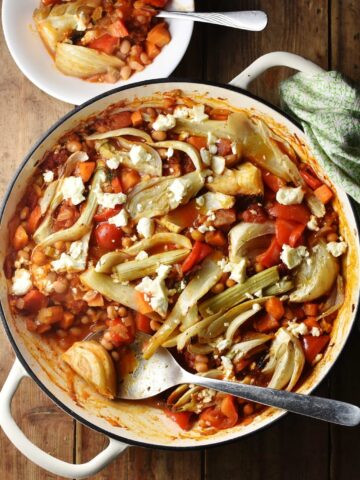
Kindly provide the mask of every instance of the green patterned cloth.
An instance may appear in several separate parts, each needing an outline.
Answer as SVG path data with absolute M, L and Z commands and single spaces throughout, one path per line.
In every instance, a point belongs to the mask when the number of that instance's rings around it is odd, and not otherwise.
M 281 83 L 280 91 L 284 109 L 302 124 L 310 146 L 316 158 L 333 182 L 339 185 L 354 199 L 360 203 L 360 90 L 358 86 L 352 85 L 338 72 L 331 71 L 312 74 L 299 73 Z

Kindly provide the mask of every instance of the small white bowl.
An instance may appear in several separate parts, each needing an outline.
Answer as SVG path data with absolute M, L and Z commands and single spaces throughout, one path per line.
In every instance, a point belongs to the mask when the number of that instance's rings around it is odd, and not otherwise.
M 35 28 L 32 18 L 33 10 L 39 6 L 41 0 L 3 0 L 2 13 L 3 30 L 8 47 L 13 58 L 19 68 L 28 79 L 39 88 L 53 97 L 72 104 L 78 105 L 113 88 L 137 82 L 155 78 L 164 78 L 170 75 L 180 62 L 189 44 L 193 29 L 193 22 L 180 20 L 168 19 L 172 40 L 155 60 L 141 72 L 135 74 L 126 81 L 120 81 L 114 84 L 91 83 L 72 77 L 66 76 L 56 69 L 53 59 L 47 51 Z M 169 10 L 194 11 L 194 0 L 171 0 L 168 6 Z

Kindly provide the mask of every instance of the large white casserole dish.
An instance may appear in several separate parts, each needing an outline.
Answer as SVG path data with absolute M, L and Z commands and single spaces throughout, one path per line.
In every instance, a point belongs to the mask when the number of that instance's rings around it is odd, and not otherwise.
M 36 337 L 23 329 L 21 322 L 11 316 L 4 274 L 1 270 L 2 281 L 0 285 L 1 313 L 5 330 L 17 355 L 17 359 L 0 395 L 0 423 L 4 431 L 17 448 L 32 461 L 58 476 L 82 478 L 95 474 L 130 445 L 175 449 L 202 448 L 238 439 L 265 427 L 281 417 L 285 412 L 274 409 L 267 409 L 248 425 L 242 425 L 208 436 L 182 431 L 159 410 L 139 404 L 119 402 L 114 406 L 99 397 L 88 401 L 79 399 L 86 387 L 79 379 L 77 403 L 68 395 L 61 373 L 53 360 L 53 352 L 38 348 Z M 286 65 L 309 73 L 319 71 L 319 67 L 295 55 L 277 52 L 260 58 L 228 85 L 218 85 L 193 81 L 155 80 L 119 88 L 101 95 L 69 113 L 46 133 L 28 155 L 17 172 L 5 197 L 1 212 L 0 243 L 0 261 L 2 266 L 8 240 L 7 224 L 14 212 L 17 202 L 32 174 L 36 163 L 60 136 L 88 117 L 121 100 L 130 100 L 135 97 L 145 97 L 174 89 L 181 89 L 189 95 L 203 94 L 213 98 L 221 98 L 236 107 L 255 110 L 258 114 L 280 124 L 291 135 L 296 135 L 300 141 L 307 143 L 302 130 L 284 114 L 244 91 L 250 81 L 265 69 L 278 65 Z M 50 398 L 69 414 L 86 425 L 103 433 L 110 438 L 109 446 L 95 458 L 86 464 L 73 465 L 59 460 L 42 451 L 28 440 L 15 423 L 11 415 L 11 399 L 24 375 L 30 375 Z M 312 374 L 302 385 L 298 392 L 309 393 L 320 383 L 331 368 L 345 345 L 356 316 L 360 284 L 358 274 L 360 254 L 357 223 L 349 199 L 342 190 L 333 185 L 337 198 L 335 206 L 340 218 L 340 228 L 347 240 L 349 249 L 343 268 L 347 285 L 346 298 L 334 327 L 331 343 L 322 360 L 316 366 Z M 311 163 L 320 177 L 324 177 L 315 163 Z M 116 420 L 118 427 L 108 422 L 108 418 Z

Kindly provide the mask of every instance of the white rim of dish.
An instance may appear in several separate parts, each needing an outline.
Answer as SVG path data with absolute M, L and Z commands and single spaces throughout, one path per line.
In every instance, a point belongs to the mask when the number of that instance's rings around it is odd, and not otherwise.
M 118 87 L 156 78 L 166 78 L 172 73 L 181 61 L 189 45 L 193 30 L 194 21 L 168 19 L 171 34 L 177 33 L 178 37 L 176 44 L 173 39 L 154 61 L 141 72 L 135 74 L 126 81 L 120 81 L 113 84 L 105 83 L 92 83 L 73 77 L 66 76 L 56 69 L 53 59 L 46 49 L 32 22 L 32 18 L 22 18 L 19 8 L 19 4 L 13 0 L 3 0 L 2 11 L 2 23 L 6 44 L 13 59 L 20 71 L 38 88 L 52 97 L 71 104 L 79 105 L 99 95 Z M 46 79 L 40 69 L 36 70 L 32 68 L 31 57 L 26 56 L 25 49 L 18 46 L 19 23 L 25 25 L 26 31 L 30 36 L 37 36 L 36 40 L 43 50 L 44 60 L 51 73 L 55 72 L 60 82 L 63 78 L 63 85 L 55 87 L 50 78 Z M 182 6 L 181 10 L 194 11 L 194 0 L 186 0 Z M 169 5 L 174 9 L 180 9 L 180 0 L 172 0 Z M 37 0 L 30 7 L 32 11 L 41 2 Z M 18 24 L 13 21 L 16 16 Z

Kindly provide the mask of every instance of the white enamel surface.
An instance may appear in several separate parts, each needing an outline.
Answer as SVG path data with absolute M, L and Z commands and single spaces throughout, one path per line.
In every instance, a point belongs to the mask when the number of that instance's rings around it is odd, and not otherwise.
M 24 359 L 41 383 L 58 401 L 80 418 L 90 423 L 111 435 L 120 437 L 126 441 L 143 443 L 152 446 L 181 447 L 207 446 L 212 444 L 241 437 L 267 425 L 284 413 L 273 409 L 267 410 L 248 425 L 240 425 L 227 431 L 221 431 L 211 436 L 204 436 L 181 432 L 174 423 L 158 410 L 148 407 L 140 407 L 136 404 L 119 404 L 117 414 L 122 426 L 113 426 L 100 416 L 107 417 L 112 408 L 98 400 L 85 410 L 75 403 L 61 388 L 57 387 L 45 372 L 44 368 L 49 370 L 46 359 L 36 360 L 37 355 L 35 345 L 24 341 L 30 334 L 25 332 L 22 321 L 17 322 L 20 328 L 16 329 L 9 312 L 5 281 L 0 283 L 0 295 L 2 304 L 13 337 Z M 305 142 L 303 133 L 282 115 L 258 101 L 243 94 L 220 87 L 182 82 L 169 82 L 139 86 L 134 86 L 119 92 L 115 92 L 75 112 L 52 132 L 36 150 L 22 170 L 7 202 L 0 231 L 0 257 L 4 254 L 7 240 L 7 223 L 14 211 L 16 204 L 32 173 L 34 164 L 50 146 L 54 144 L 59 136 L 90 115 L 101 111 L 108 106 L 123 99 L 150 96 L 158 92 L 179 88 L 187 94 L 203 94 L 207 92 L 209 97 L 226 99 L 229 103 L 236 107 L 255 110 L 260 113 L 271 117 Z M 323 360 L 317 365 L 311 378 L 302 385 L 298 392 L 307 393 L 314 389 L 330 369 L 341 350 L 349 334 L 355 315 L 354 309 L 358 301 L 359 279 L 355 276 L 351 280 L 351 288 L 347 295 L 347 299 L 333 333 L 334 346 L 327 350 Z M 342 226 L 349 241 L 349 251 L 346 262 L 346 272 L 350 271 L 350 259 L 354 271 L 358 270 L 359 260 L 358 234 L 352 210 L 346 195 L 337 189 L 340 209 L 346 222 Z M 80 383 L 78 389 L 85 388 Z M 49 372 L 54 377 L 56 373 Z
M 66 76 L 57 70 L 52 59 L 36 31 L 32 18 L 33 11 L 40 4 L 40 0 L 3 0 L 2 16 L 3 28 L 6 41 L 11 54 L 17 65 L 27 78 L 39 88 L 50 95 L 61 100 L 72 104 L 79 105 L 92 98 L 116 87 L 155 78 L 164 78 L 170 75 L 180 62 L 189 44 L 193 29 L 193 21 L 168 19 L 172 40 L 155 60 L 141 72 L 136 73 L 128 81 L 120 81 L 115 84 L 99 84 L 87 82 L 80 79 Z M 175 10 L 194 11 L 194 0 L 170 0 L 168 10 Z

